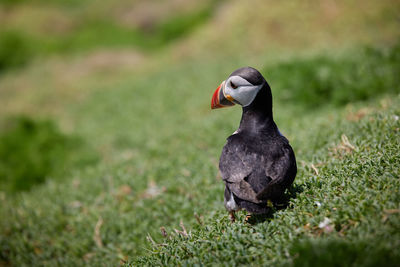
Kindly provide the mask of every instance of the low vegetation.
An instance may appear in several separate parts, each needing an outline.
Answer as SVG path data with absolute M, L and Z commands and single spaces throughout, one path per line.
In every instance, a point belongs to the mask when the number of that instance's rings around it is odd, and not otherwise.
M 399 130 L 400 126 L 399 47 L 394 34 L 398 32 L 396 1 L 330 1 L 284 2 L 253 0 L 252 4 L 240 1 L 157 1 L 157 5 L 150 1 L 80 1 L 9 0 L 0 2 L 0 114 L 0 266 L 117 266 L 176 265 L 325 266 L 395 266 L 399 262 L 400 196 Z M 286 192 L 286 202 L 275 205 L 267 216 L 254 218 L 251 224 L 244 223 L 246 212 L 239 212 L 237 223 L 231 223 L 223 206 L 223 184 L 218 174 L 218 160 L 227 136 L 236 130 L 241 114 L 240 107 L 210 111 L 210 98 L 217 85 L 235 69 L 247 65 L 260 69 L 270 84 L 274 98 L 274 116 L 281 131 L 290 141 L 296 154 L 299 171 L 293 187 Z
M 400 42 L 392 47 L 381 49 L 371 47 L 365 48 L 349 57 L 330 58 L 325 56 L 318 56 L 311 58 L 291 60 L 287 62 L 265 68 L 264 72 L 266 73 L 269 81 L 273 82 L 279 98 L 283 101 L 288 101 L 312 108 L 319 107 L 328 103 L 339 106 L 352 102 L 366 100 L 375 97 L 380 94 L 387 93 L 396 93 L 400 92 L 400 76 L 397 74 L 400 69 Z
M 96 162 L 97 158 L 96 154 L 87 147 L 82 140 L 76 137 L 71 137 L 61 133 L 52 121 L 37 121 L 27 117 L 15 117 L 10 119 L 1 127 L 0 136 L 1 141 L 0 146 L 0 190 L 5 191 L 14 192 L 28 189 L 37 184 L 43 183 L 48 176 L 56 177 L 61 176 L 70 168 L 74 168 L 83 167 L 88 164 Z
M 373 108 L 372 114 L 363 118 L 356 122 L 344 121 L 339 115 L 324 131 L 326 135 L 322 138 L 333 141 L 315 150 L 304 146 L 298 156 L 301 168 L 293 188 L 288 196 L 290 198 L 286 208 L 276 207 L 269 216 L 253 225 L 244 223 L 244 212 L 237 223 L 230 223 L 226 213 L 219 209 L 217 213 L 213 213 L 187 230 L 166 233 L 155 241 L 149 237 L 152 248 L 149 255 L 132 262 L 130 266 L 145 265 L 151 266 L 211 264 L 230 265 L 241 264 L 245 265 L 292 266 L 338 266 L 342 265 L 357 266 L 375 266 L 380 263 L 389 266 L 396 266 L 400 258 L 400 253 L 395 249 L 399 244 L 400 211 L 399 206 L 400 197 L 399 190 L 400 161 L 398 156 L 400 123 L 398 115 L 400 111 L 398 96 L 387 108 Z M 302 137 L 305 146 L 318 139 L 319 133 L 311 133 L 303 128 L 296 131 Z M 315 127 L 317 131 L 321 129 L 320 118 L 314 116 L 307 116 L 308 120 L 300 119 L 303 126 L 307 128 Z
M 69 179 L 63 181 L 51 179 L 42 186 L 32 188 L 28 194 L 2 195 L 3 203 L 1 210 L 1 258 L 4 263 L 29 264 L 98 265 L 128 262 L 132 265 L 216 263 L 271 264 L 284 264 L 295 265 L 309 262 L 311 257 L 318 256 L 321 261 L 337 256 L 332 248 L 338 248 L 340 253 L 346 253 L 348 246 L 353 248 L 345 258 L 352 262 L 373 266 L 375 257 L 385 258 L 389 265 L 395 263 L 399 256 L 394 248 L 398 241 L 399 214 L 398 210 L 399 164 L 397 155 L 399 140 L 399 99 L 374 97 L 367 103 L 357 103 L 347 107 L 332 105 L 328 97 L 320 108 L 301 112 L 294 100 L 283 101 L 279 96 L 275 102 L 275 115 L 281 130 L 291 141 L 295 150 L 300 168 L 294 187 L 288 194 L 287 207 L 277 207 L 266 220 L 252 226 L 243 223 L 245 213 L 240 213 L 239 223 L 231 224 L 222 205 L 223 185 L 217 177 L 217 165 L 219 154 L 225 140 L 238 124 L 240 109 L 235 108 L 213 112 L 209 112 L 209 98 L 216 83 L 223 74 L 218 72 L 216 63 L 215 68 L 204 68 L 201 77 L 210 76 L 209 82 L 196 78 L 199 70 L 188 65 L 174 66 L 156 73 L 151 77 L 133 77 L 112 90 L 105 88 L 93 94 L 85 103 L 70 107 L 71 114 L 78 114 L 76 123 L 79 135 L 97 149 L 103 158 L 102 162 L 83 169 L 72 168 Z M 309 68 L 316 60 L 312 57 L 304 64 Z M 148 79 L 152 80 L 153 90 L 147 90 Z M 393 79 L 391 72 L 383 72 L 387 79 Z M 316 248 L 307 254 L 301 253 L 309 248 Z M 187 79 L 174 79 L 184 73 Z M 211 90 L 195 90 L 205 87 Z
M 0 33 L 0 72 L 1 72 L 7 69 L 14 68 L 22 66 L 28 62 L 32 55 L 32 51 L 31 51 L 27 41 L 21 34 L 14 32 L 4 32 Z
M 115 16 L 110 15 L 107 8 L 118 9 L 111 4 L 97 5 L 90 1 L 82 1 L 82 11 L 77 11 L 64 1 L 49 5 L 42 1 L 37 1 L 37 5 L 49 8 L 54 12 L 61 12 L 59 18 L 51 17 L 37 18 L 38 21 L 30 22 L 37 27 L 30 31 L 15 29 L 12 23 L 5 25 L 4 29 L 0 29 L 0 73 L 4 70 L 21 66 L 35 58 L 55 54 L 70 54 L 108 47 L 121 48 L 134 48 L 146 52 L 150 52 L 159 50 L 171 42 L 183 37 L 208 20 L 216 9 L 218 1 L 211 0 L 205 2 L 194 9 L 182 10 L 177 9 L 178 12 L 171 13 L 160 20 L 137 23 L 131 27 L 118 21 Z M 4 12 L 12 12 L 21 7 L 24 11 L 24 1 L 6 1 Z M 32 8 L 33 17 L 39 12 Z M 19 18 L 24 24 L 25 18 Z M 0 12 L 2 7 L 0 4 Z

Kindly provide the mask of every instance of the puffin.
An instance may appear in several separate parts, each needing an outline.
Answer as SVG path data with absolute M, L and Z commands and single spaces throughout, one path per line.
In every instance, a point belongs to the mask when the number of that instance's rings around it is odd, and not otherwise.
M 225 185 L 224 198 L 224 205 L 228 212 L 231 221 L 235 222 L 235 212 L 242 209 L 247 211 L 246 221 L 250 220 L 253 214 L 265 214 L 269 212 L 271 203 L 275 203 L 281 199 L 285 191 L 294 181 L 297 171 L 295 154 L 287 138 L 282 135 L 273 119 L 272 98 L 271 88 L 259 71 L 251 67 L 244 67 L 236 70 L 224 81 L 220 84 L 213 94 L 210 108 L 215 109 L 232 106 L 236 104 L 242 106 L 242 115 L 239 127 L 233 134 L 228 137 L 221 154 L 219 164 L 219 170 Z

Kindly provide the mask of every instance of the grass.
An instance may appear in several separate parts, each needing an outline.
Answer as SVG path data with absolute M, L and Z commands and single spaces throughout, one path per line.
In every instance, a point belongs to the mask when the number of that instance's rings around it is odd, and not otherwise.
M 208 1 L 199 7 L 186 11 L 181 11 L 169 14 L 166 18 L 154 22 L 150 29 L 143 27 L 129 27 L 119 22 L 105 10 L 112 3 L 106 2 L 101 5 L 96 6 L 90 1 L 82 1 L 84 6 L 83 11 L 79 12 L 67 6 L 65 0 L 48 5 L 44 2 L 39 1 L 35 3 L 51 10 L 47 13 L 60 12 L 60 16 L 65 16 L 65 21 L 46 15 L 50 18 L 35 18 L 40 22 L 29 22 L 41 30 L 35 29 L 27 30 L 14 26 L 11 18 L 9 24 L 0 31 L 0 73 L 8 69 L 22 66 L 36 58 L 44 57 L 54 54 L 75 54 L 103 48 L 134 48 L 146 52 L 152 52 L 162 49 L 167 45 L 193 31 L 200 25 L 205 23 L 212 15 L 217 6 L 218 1 Z M 5 9 L 12 7 L 17 10 L 24 2 L 12 3 L 7 1 L 3 3 Z M 27 6 L 34 15 L 35 8 Z M 43 30 L 43 25 L 47 25 L 48 30 Z M 20 18 L 23 24 L 26 19 Z M 59 26 L 52 26 L 52 23 Z M 2 6 L 0 2 L 0 11 Z M 52 27 L 56 29 L 51 31 Z
M 10 127 L 0 130 L 0 174 L 6 172 L 11 179 L 2 177 L 0 196 L 0 266 L 62 266 L 221 265 L 312 266 L 316 264 L 331 266 L 394 266 L 399 260 L 399 156 L 399 45 L 395 45 L 397 29 L 396 13 L 398 4 L 391 0 L 366 2 L 354 1 L 329 1 L 300 3 L 254 0 L 252 4 L 236 1 L 227 1 L 220 5 L 215 0 L 192 9 L 179 8 L 174 12 L 160 15 L 150 26 L 136 27 L 119 20 L 131 6 L 129 1 L 112 2 L 79 1 L 79 5 L 72 5 L 70 1 L 58 0 L 50 5 L 41 0 L 21 1 L 0 5 L 0 15 L 7 11 L 2 31 L 8 38 L 0 38 L 0 60 L 7 60 L 0 79 L 1 125 L 22 112 L 23 119 L 14 119 Z M 245 212 L 239 213 L 239 221 L 231 225 L 223 205 L 223 184 L 218 175 L 218 159 L 226 137 L 236 130 L 241 112 L 239 107 L 210 111 L 210 96 L 217 86 L 233 69 L 249 64 L 261 70 L 271 85 L 274 97 L 274 115 L 280 129 L 291 142 L 297 156 L 299 172 L 294 185 L 287 193 L 287 206 L 276 206 L 264 220 L 260 218 L 252 225 L 244 223 Z M 45 170 L 31 183 L 29 178 L 41 165 Z M 26 130 L 25 121 L 34 129 L 33 133 Z M 364 42 L 379 44 L 365 49 Z M 22 191 L 12 189 L 13 185 L 25 187 Z M 98 161 L 85 161 L 94 154 Z M 135 1 L 135 5 L 148 5 L 143 1 Z M 43 146 L 49 148 L 50 153 L 43 153 Z M 136 51 L 142 46 L 146 53 Z M 121 67 L 120 61 L 129 63 Z
M 330 247 L 339 247 L 341 252 L 353 247 L 347 260 L 357 263 L 374 264 L 366 254 L 384 257 L 391 263 L 399 257 L 394 248 L 398 242 L 399 164 L 397 154 L 399 141 L 398 128 L 399 101 L 397 96 L 391 101 L 384 97 L 381 104 L 378 96 L 367 104 L 354 104 L 349 107 L 331 105 L 301 112 L 296 105 L 279 100 L 275 101 L 275 116 L 281 131 L 290 139 L 296 152 L 300 170 L 287 208 L 275 211 L 267 221 L 251 226 L 243 223 L 245 214 L 241 212 L 238 224 L 230 224 L 222 203 L 223 184 L 217 177 L 217 161 L 226 137 L 236 129 L 240 116 L 239 107 L 213 112 L 209 112 L 209 98 L 219 81 L 227 75 L 224 68 L 234 69 L 234 63 L 189 62 L 157 71 L 150 76 L 134 76 L 96 90 L 85 101 L 66 106 L 66 112 L 75 118 L 75 133 L 97 149 L 102 158 L 101 162 L 83 169 L 71 168 L 68 179 L 49 179 L 41 186 L 33 187 L 28 193 L 10 194 L 4 192 L 0 195 L 3 204 L 0 210 L 0 243 L 2 264 L 29 265 L 115 265 L 119 262 L 134 265 L 151 264 L 242 264 L 300 264 L 310 262 L 310 258 L 320 254 L 322 259 L 337 256 Z M 315 248 L 315 254 L 302 254 L 309 248 Z M 326 218 L 330 219 L 325 227 L 318 227 Z M 161 226 L 166 229 L 167 237 L 160 230 Z M 153 90 L 148 90 L 150 80 Z
M 33 186 L 44 182 L 48 176 L 56 177 L 63 176 L 68 169 L 82 167 L 87 165 L 96 163 L 97 157 L 93 151 L 87 147 L 83 140 L 73 136 L 68 136 L 60 132 L 52 121 L 37 121 L 27 117 L 20 116 L 8 119 L 7 123 L 0 128 L 0 138 L 2 141 L 0 144 L 0 190 L 8 192 L 13 192 L 27 190 Z
M 211 0 L 199 2 L 191 0 L 183 2 L 177 0 L 150 2 L 142 0 L 132 1 L 123 0 L 117 1 L 106 0 L 100 3 L 91 0 L 79 1 L 71 1 L 59 0 L 50 2 L 41 0 L 28 1 L 24 0 L 13 1 L 3 0 L 0 4 L 0 18 L 3 26 L 0 30 L 0 73 L 36 61 L 41 61 L 49 56 L 64 55 L 68 58 L 72 55 L 79 55 L 101 49 L 130 49 L 159 56 L 158 52 L 169 53 L 165 48 L 172 46 L 173 53 L 180 55 L 190 55 L 198 57 L 213 57 L 217 54 L 225 54 L 229 59 L 240 54 L 252 55 L 285 47 L 296 53 L 301 49 L 313 47 L 324 47 L 330 49 L 350 45 L 355 42 L 368 43 L 394 43 L 398 37 L 397 11 L 400 7 L 397 1 L 390 0 L 376 1 L 353 1 L 323 2 L 317 1 L 289 3 L 279 3 L 254 0 L 251 5 L 233 1 L 219 1 Z M 361 5 L 366 8 L 360 10 Z
M 399 148 L 399 118 L 400 106 L 396 97 L 387 109 L 377 108 L 373 113 L 357 122 L 343 121 L 342 117 L 338 116 L 330 122 L 331 126 L 324 126 L 320 117 L 314 114 L 300 119 L 299 125 L 306 127 L 293 129 L 303 142 L 295 144 L 301 167 L 293 189 L 287 209 L 275 210 L 266 221 L 252 226 L 244 223 L 244 212 L 238 222 L 231 225 L 226 212 L 219 210 L 208 215 L 202 222 L 191 227 L 187 234 L 170 232 L 164 239 L 158 235 L 149 255 L 131 262 L 130 266 L 145 265 L 194 265 L 198 264 L 217 265 L 319 266 L 374 266 L 378 263 L 385 262 L 387 266 L 395 266 L 400 258 L 400 253 L 395 249 L 399 244 L 400 213 L 399 208 L 400 163 L 397 152 Z M 323 140 L 328 144 L 316 149 L 309 148 L 310 141 L 321 139 L 320 133 L 307 131 L 308 127 L 314 127 L 317 131 L 325 127 Z
M 263 73 L 267 73 L 268 80 L 274 83 L 278 92 L 277 97 L 282 101 L 289 101 L 293 103 L 297 103 L 308 108 L 319 107 L 328 103 L 339 106 L 344 105 L 350 102 L 361 101 L 371 98 L 382 93 L 395 93 L 400 91 L 399 85 L 400 83 L 398 72 L 400 69 L 400 46 L 398 42 L 394 47 L 384 49 L 368 48 L 361 49 L 361 52 L 355 54 L 351 57 L 340 57 L 335 59 L 324 56 L 317 56 L 312 58 L 294 60 L 267 67 Z
M 22 35 L 15 32 L 4 32 L 0 34 L 0 72 L 6 69 L 18 67 L 26 64 L 31 56 L 31 48 L 27 44 L 26 39 Z

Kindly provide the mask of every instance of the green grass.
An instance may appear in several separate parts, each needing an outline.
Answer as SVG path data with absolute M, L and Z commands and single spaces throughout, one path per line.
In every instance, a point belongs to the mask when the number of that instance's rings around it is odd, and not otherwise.
M 277 210 L 264 222 L 253 225 L 244 224 L 244 212 L 237 223 L 231 224 L 226 213 L 220 209 L 209 214 L 202 222 L 191 227 L 187 235 L 172 233 L 166 239 L 157 235 L 149 255 L 131 262 L 131 266 L 144 265 L 191 265 L 200 264 L 272 266 L 284 265 L 295 266 L 372 266 L 385 262 L 387 266 L 396 266 L 400 257 L 399 251 L 395 249 L 399 244 L 400 211 L 399 206 L 400 197 L 399 190 L 400 161 L 398 156 L 400 123 L 398 116 L 400 110 L 398 96 L 387 109 L 378 108 L 373 115 L 367 116 L 358 122 L 343 121 L 342 116 L 336 116 L 326 125 L 321 116 L 314 114 L 299 118 L 298 128 L 288 128 L 300 140 L 294 143 L 300 168 L 287 209 Z M 312 149 L 311 142 L 323 141 L 328 144 L 316 149 Z M 326 218 L 330 220 L 326 227 L 319 224 Z M 349 139 L 340 137 L 345 134 Z M 309 129 L 317 130 L 310 133 Z
M 42 33 L 24 29 L 14 26 L 8 26 L 0 30 L 0 73 L 6 70 L 21 66 L 31 61 L 35 58 L 40 58 L 56 54 L 74 54 L 100 49 L 121 48 L 130 49 L 134 48 L 144 52 L 152 52 L 160 50 L 172 42 L 177 40 L 194 31 L 198 26 L 203 24 L 211 17 L 219 2 L 210 0 L 197 9 L 169 14 L 165 19 L 155 22 L 150 29 L 138 27 L 129 27 L 122 24 L 104 10 L 111 3 L 107 3 L 98 7 L 90 1 L 80 1 L 85 8 L 81 12 L 70 8 L 77 7 L 75 3 L 70 3 L 71 7 L 64 1 L 49 4 L 44 1 L 36 1 L 35 4 L 48 8 L 52 8 L 65 14 L 72 25 L 69 30 L 58 32 L 48 32 Z M 12 6 L 10 1 L 0 2 L 0 8 Z M 16 8 L 25 1 L 18 1 L 13 7 Z
M 0 32 L 0 73 L 6 69 L 14 68 L 22 66 L 28 62 L 32 55 L 31 47 L 28 44 L 26 37 L 21 34 L 17 32 L 10 31 L 8 32 Z
M 87 147 L 84 141 L 75 136 L 68 136 L 60 132 L 53 121 L 46 121 L 34 120 L 28 117 L 21 116 L 10 118 L 0 128 L 0 138 L 2 141 L 0 144 L 0 190 L 8 192 L 13 192 L 27 190 L 33 186 L 44 182 L 48 176 L 56 177 L 63 176 L 70 169 L 81 167 L 96 163 L 97 157 L 93 151 Z
M 131 266 L 154 265 L 346 266 L 395 266 L 399 261 L 400 223 L 399 164 L 400 68 L 397 12 L 399 5 L 394 0 L 376 1 L 268 2 L 210 1 L 198 4 L 193 1 L 156 1 L 163 7 L 174 3 L 174 13 L 144 0 L 133 1 L 21 0 L 2 0 L 0 4 L 1 27 L 0 32 L 0 168 L 0 266 Z M 273 89 L 275 118 L 280 129 L 290 141 L 296 153 L 299 170 L 294 186 L 287 192 L 287 206 L 276 206 L 263 220 L 259 218 L 252 225 L 244 223 L 246 212 L 240 212 L 238 221 L 232 225 L 223 206 L 223 183 L 218 175 L 218 159 L 226 138 L 237 128 L 241 113 L 240 107 L 210 111 L 210 98 L 217 85 L 235 69 L 249 64 L 262 71 Z M 143 7 L 144 25 L 136 21 L 135 7 Z M 365 44 L 377 44 L 366 49 Z
M 290 139 L 297 156 L 299 171 L 287 208 L 277 210 L 265 221 L 252 226 L 243 223 L 245 214 L 241 212 L 238 223 L 231 224 L 223 207 L 223 183 L 217 176 L 218 158 L 226 137 L 235 130 L 239 122 L 241 110 L 237 107 L 211 112 L 209 108 L 211 94 L 216 87 L 233 69 L 247 62 L 206 62 L 199 60 L 169 66 L 146 75 L 126 77 L 112 84 L 97 88 L 88 98 L 65 107 L 65 113 L 73 118 L 74 132 L 103 157 L 99 163 L 85 168 L 70 168 L 67 179 L 49 179 L 42 185 L 33 187 L 30 191 L 14 194 L 1 192 L 0 223 L 0 261 L 2 265 L 91 266 L 114 265 L 127 262 L 132 265 L 195 264 L 306 265 L 315 257 L 321 261 L 343 257 L 347 263 L 373 265 L 376 258 L 386 258 L 389 264 L 398 259 L 399 225 L 399 124 L 400 100 L 394 93 L 385 96 L 373 95 L 368 102 L 354 103 L 347 107 L 331 105 L 331 99 L 326 99 L 326 105 L 306 111 L 292 100 L 285 101 L 278 97 L 281 90 L 274 80 L 270 81 L 276 100 L 274 104 L 275 117 L 282 132 Z M 320 68 L 319 61 L 312 57 L 305 63 L 299 64 L 299 68 Z M 290 79 L 291 70 L 279 66 L 282 73 L 282 79 Z M 327 217 L 331 222 L 322 230 L 318 225 Z M 188 234 L 176 234 L 174 228 L 183 232 L 181 221 Z M 168 237 L 162 235 L 159 227 L 165 227 Z M 392 79 L 391 72 L 384 72 L 386 79 Z M 351 62 L 365 59 L 349 56 Z M 334 64 L 334 59 L 326 59 L 328 64 Z
M 382 242 L 382 237 L 377 243 L 375 239 L 357 240 L 346 240 L 335 238 L 327 238 L 311 239 L 293 244 L 290 252 L 293 257 L 293 266 L 375 266 L 381 265 L 388 266 L 396 266 L 400 256 L 392 251 L 392 244 Z
M 312 58 L 292 60 L 273 66 L 268 66 L 264 71 L 267 75 L 267 79 L 274 83 L 276 91 L 278 91 L 277 98 L 283 101 L 289 101 L 293 103 L 297 103 L 308 108 L 312 108 L 319 107 L 328 103 L 338 106 L 352 102 L 366 100 L 382 93 L 395 93 L 400 92 L 400 42 L 390 48 L 380 49 L 368 47 L 356 52 L 350 57 L 348 55 L 335 58 L 324 56 L 316 56 Z
M 42 38 L 32 41 L 37 43 L 38 54 L 87 51 L 97 48 L 123 47 L 128 48 L 136 48 L 143 51 L 149 52 L 161 49 L 171 42 L 183 37 L 186 34 L 192 31 L 199 25 L 207 21 L 211 16 L 215 8 L 216 1 L 214 1 L 202 9 L 193 11 L 187 14 L 177 14 L 171 15 L 166 21 L 162 21 L 153 26 L 151 30 L 147 31 L 143 29 L 133 29 L 118 24 L 111 20 L 99 18 L 83 21 L 81 26 L 69 34 L 62 36 L 54 36 L 51 38 Z

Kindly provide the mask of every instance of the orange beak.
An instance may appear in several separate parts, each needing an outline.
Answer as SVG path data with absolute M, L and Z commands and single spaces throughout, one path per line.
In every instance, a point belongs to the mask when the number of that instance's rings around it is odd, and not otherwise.
M 233 98 L 229 95 L 225 96 L 223 90 L 225 83 L 225 81 L 223 81 L 215 91 L 212 97 L 211 104 L 211 109 L 215 109 L 220 108 L 232 106 L 236 103 L 233 102 Z

